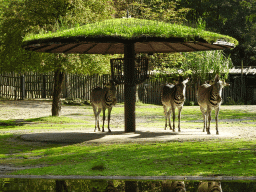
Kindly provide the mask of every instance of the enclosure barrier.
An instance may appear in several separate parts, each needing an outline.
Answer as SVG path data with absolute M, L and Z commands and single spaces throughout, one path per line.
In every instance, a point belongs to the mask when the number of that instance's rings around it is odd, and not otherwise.
M 53 92 L 54 76 L 53 78 L 54 73 L 41 73 L 29 72 L 24 74 L 10 73 L 0 73 L 0 97 L 10 99 L 20 100 L 25 99 L 38 99 L 42 98 L 51 99 Z M 101 87 L 111 79 L 111 75 L 89 75 L 67 74 L 62 87 L 62 98 L 73 99 L 79 98 L 83 100 L 90 100 L 90 94 L 92 89 L 96 87 Z M 250 86 L 251 80 L 244 76 L 243 77 L 244 85 L 241 84 L 241 77 L 239 76 L 234 77 L 230 76 L 228 81 L 231 86 L 223 88 L 222 96 L 224 103 L 233 102 L 233 103 L 256 104 L 256 90 L 254 87 Z M 161 104 L 161 100 L 160 96 L 162 87 L 165 83 L 170 81 L 171 77 L 161 76 L 156 76 L 151 74 L 145 82 L 137 85 L 136 96 L 136 101 L 139 101 L 143 103 L 154 104 Z M 190 82 L 187 86 L 186 91 L 186 105 L 193 105 L 197 103 L 197 99 L 196 96 L 198 84 Z M 124 85 L 117 85 L 117 97 L 119 103 L 124 102 Z

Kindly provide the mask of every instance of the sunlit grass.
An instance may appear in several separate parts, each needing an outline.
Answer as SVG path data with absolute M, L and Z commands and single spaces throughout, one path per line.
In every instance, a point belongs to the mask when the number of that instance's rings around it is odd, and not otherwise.
M 253 176 L 256 172 L 253 168 L 256 162 L 256 158 L 254 153 L 256 141 L 248 141 L 238 140 L 234 141 L 228 140 L 223 141 L 215 140 L 216 141 L 192 142 L 178 142 L 158 143 L 136 144 L 91 145 L 87 145 L 81 144 L 53 147 L 46 149 L 35 150 L 28 153 L 26 152 L 26 156 L 21 162 L 18 158 L 15 164 L 22 165 L 32 165 L 43 164 L 48 167 L 30 169 L 30 170 L 19 171 L 15 174 L 50 175 L 129 175 L 133 176 L 142 175 L 150 175 L 154 176 L 169 175 L 208 175 Z M 13 155 L 10 162 L 15 163 L 15 157 L 22 158 L 22 153 Z M 105 168 L 101 170 L 93 170 L 94 165 L 100 165 Z M 33 158 L 36 154 L 37 158 Z
M 30 119 L 24 120 L 27 122 L 33 122 L 40 123 L 40 122 L 44 123 L 48 122 L 46 123 L 85 123 L 85 121 L 84 120 L 80 120 L 67 117 L 60 116 L 58 117 L 53 116 L 49 116 L 47 117 L 43 117 Z
M 221 175 L 252 176 L 256 174 L 254 167 L 256 160 L 255 152 L 256 140 L 243 140 L 239 139 L 227 140 L 220 140 L 220 139 L 205 141 L 170 142 L 126 144 L 90 144 L 86 143 L 68 144 L 57 144 L 34 142 L 26 142 L 18 138 L 24 132 L 29 133 L 59 130 L 59 131 L 75 129 L 92 131 L 94 128 L 94 120 L 92 106 L 78 106 L 84 109 L 85 117 L 80 119 L 69 117 L 43 117 L 23 120 L 22 122 L 14 120 L 0 120 L 0 164 L 4 165 L 19 166 L 44 166 L 41 168 L 35 168 L 17 172 L 14 174 L 57 175 L 150 175 L 154 176 L 169 175 Z M 164 124 L 163 107 L 159 105 L 146 105 L 140 104 L 136 109 L 136 116 L 139 121 L 135 124 L 139 127 L 145 127 L 149 126 L 158 129 L 164 129 Z M 221 110 L 219 117 L 222 121 L 219 122 L 220 125 L 229 126 L 251 126 L 255 127 L 256 113 L 243 110 Z M 181 132 L 187 128 L 198 129 L 202 129 L 203 125 L 201 112 L 198 106 L 184 106 L 182 113 Z M 112 118 L 119 117 L 123 117 L 124 110 L 123 106 L 113 107 Z M 120 126 L 118 122 L 112 126 Z
M 193 28 L 181 25 L 167 23 L 158 21 L 154 21 L 141 19 L 136 19 L 133 18 L 129 19 L 112 19 L 101 22 L 94 23 L 69 29 L 63 30 L 58 30 L 55 32 L 48 31 L 46 32 L 43 31 L 39 34 L 29 34 L 25 37 L 24 41 L 29 41 L 29 40 L 50 38 L 57 37 L 72 37 L 76 36 L 99 37 L 116 37 L 120 38 L 129 39 L 141 37 L 161 37 L 166 38 L 175 37 L 184 38 L 184 41 L 193 41 L 197 38 L 202 38 L 211 43 L 212 43 L 219 39 L 223 39 L 231 43 L 239 44 L 237 40 L 231 37 L 211 32 Z
M 223 120 L 228 119 L 226 120 L 235 119 L 239 119 L 248 121 L 248 120 L 252 121 L 256 121 L 256 113 L 254 112 L 249 112 L 245 110 L 224 110 L 220 109 L 219 115 L 218 118 Z M 151 117 L 156 119 L 163 120 L 164 116 L 164 111 L 162 106 L 158 105 L 154 105 L 154 107 L 150 108 L 146 106 L 147 107 L 137 107 L 136 110 L 136 117 L 141 117 L 146 116 L 150 118 Z M 190 121 L 203 120 L 203 117 L 201 112 L 199 106 L 184 106 L 181 113 L 181 120 L 184 121 Z M 215 110 L 212 110 L 212 119 L 216 118 L 215 117 Z M 176 118 L 177 120 L 178 111 L 176 108 L 175 112 Z M 122 111 L 118 108 L 118 112 Z M 115 110 L 117 109 L 113 109 L 113 111 Z

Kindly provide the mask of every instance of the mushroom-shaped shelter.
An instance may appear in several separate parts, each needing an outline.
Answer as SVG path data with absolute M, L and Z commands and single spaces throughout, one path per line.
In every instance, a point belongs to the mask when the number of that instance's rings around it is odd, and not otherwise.
M 51 53 L 59 53 L 98 54 L 124 54 L 124 83 L 125 113 L 125 132 L 135 132 L 135 97 L 136 85 L 134 80 L 135 76 L 135 53 L 161 53 L 184 52 L 216 50 L 221 50 L 235 47 L 238 43 L 238 41 L 231 37 L 203 30 L 180 25 L 148 20 L 129 18 L 125 18 L 123 19 L 113 19 L 86 25 L 52 33 L 29 35 L 24 39 L 23 46 L 26 50 Z

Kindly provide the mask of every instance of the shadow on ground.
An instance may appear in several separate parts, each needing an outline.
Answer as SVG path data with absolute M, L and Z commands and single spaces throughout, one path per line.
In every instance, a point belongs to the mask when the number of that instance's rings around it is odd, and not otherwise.
M 126 133 L 122 131 L 108 132 L 75 132 L 70 131 L 68 132 L 59 132 L 39 133 L 25 134 L 20 136 L 21 139 L 27 141 L 39 142 L 60 143 L 73 143 L 91 142 L 95 143 L 108 142 L 112 143 L 117 142 L 127 141 L 127 140 L 136 142 L 136 140 L 147 140 L 145 139 L 154 140 L 158 138 L 158 139 L 162 137 L 171 137 L 172 135 L 176 135 L 179 133 L 173 132 L 149 132 L 137 131 L 134 133 Z

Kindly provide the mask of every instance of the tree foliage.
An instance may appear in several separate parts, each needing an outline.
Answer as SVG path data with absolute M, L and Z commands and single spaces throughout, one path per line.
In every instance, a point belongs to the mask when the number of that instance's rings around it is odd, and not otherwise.
M 7 4 L 1 4 L 1 9 L 5 12 L 3 12 L 1 17 L 0 38 L 0 46 L 1 50 L 0 55 L 1 71 L 21 71 L 29 69 L 29 63 L 38 63 L 39 54 L 33 53 L 29 53 L 20 47 L 21 44 L 27 28 L 28 28 L 29 24 L 25 17 L 24 8 L 26 7 L 22 1 L 14 0 Z
M 243 59 L 245 65 L 256 65 L 256 62 L 254 57 L 255 53 L 256 45 L 254 39 L 255 39 L 255 35 L 256 7 L 256 1 L 252 0 L 214 0 L 216 1 L 208 0 L 196 0 L 192 1 L 186 0 L 179 0 L 179 7 L 185 7 L 190 9 L 186 17 L 190 24 L 195 24 L 201 18 L 206 23 L 206 27 L 208 30 L 231 36 L 235 38 L 239 41 L 239 46 L 232 50 L 227 52 L 231 54 L 231 57 L 234 65 L 240 65 Z
M 199 80 L 202 82 L 214 78 L 215 74 L 221 74 L 225 80 L 226 79 L 227 79 L 229 71 L 229 68 L 233 65 L 230 57 L 226 57 L 223 52 L 224 51 L 200 51 L 202 52 L 188 53 L 182 53 L 183 59 L 184 57 L 183 62 L 181 66 L 180 67 L 185 73 L 190 75 L 191 76 L 192 76 L 193 81 L 197 82 Z
M 130 1 L 116 0 L 114 5 L 116 9 L 116 17 L 125 17 L 127 13 L 127 9 L 132 17 L 145 19 L 165 21 L 165 22 L 183 24 L 188 24 L 198 28 L 205 29 L 207 24 L 203 16 L 206 16 L 210 14 L 210 9 L 205 10 L 204 5 L 206 5 L 201 2 L 210 3 L 207 1 L 190 1 L 182 0 L 176 1 L 154 0 L 135 1 L 133 0 Z M 158 74 L 170 74 L 179 75 L 180 73 L 183 75 L 192 75 L 194 79 L 198 79 L 199 77 L 206 79 L 209 72 L 218 73 L 224 73 L 225 77 L 228 72 L 227 67 L 231 67 L 232 63 L 230 58 L 226 58 L 224 54 L 220 51 L 215 51 L 213 52 L 206 52 L 184 53 L 185 54 L 176 53 L 168 54 L 156 53 L 151 56 L 148 56 L 149 60 L 149 69 L 153 71 Z M 195 25 L 190 24 L 195 22 Z
M 29 52 L 21 48 L 22 41 L 25 35 L 29 33 L 40 33 L 40 31 L 53 31 L 60 30 L 64 28 L 68 28 L 73 26 L 85 24 L 90 22 L 102 20 L 111 17 L 113 10 L 110 2 L 106 0 L 102 1 L 98 0 L 94 1 L 88 1 L 78 0 L 74 1 L 68 0 L 48 0 L 44 1 L 36 0 L 31 1 L 29 0 L 21 1 L 23 0 L 14 0 L 7 4 L 2 4 L 0 10 L 3 10 L 1 18 L 0 29 L 0 38 L 1 42 L 0 46 L 1 50 L 0 54 L 1 70 L 4 71 L 17 71 L 22 72 L 30 70 L 37 71 L 55 70 L 55 66 L 54 62 L 51 62 L 53 55 L 43 53 Z M 105 73 L 109 71 L 109 68 L 104 67 L 109 63 L 109 57 L 98 55 L 82 56 L 69 54 L 67 57 L 61 68 L 67 72 L 94 73 L 96 72 L 101 73 Z M 98 61 L 92 63 L 88 66 L 88 61 L 94 61 Z
M 128 1 L 122 0 L 114 0 L 114 5 L 116 12 L 114 17 L 119 18 L 126 17 L 127 13 L 127 9 L 129 11 L 129 15 L 136 18 L 143 19 L 156 20 L 174 23 L 181 24 L 185 21 L 186 17 L 185 18 L 186 14 L 189 10 L 188 8 L 179 8 L 177 7 L 177 3 L 176 1 L 156 0 L 143 0 L 145 1 L 137 0 L 132 0 Z
M 54 31 L 90 22 L 106 19 L 111 17 L 112 11 L 111 3 L 106 0 L 85 1 L 81 0 L 43 0 L 14 0 L 0 5 L 2 11 L 1 15 L 0 31 L 0 55 L 1 71 L 14 71 L 18 72 L 33 71 L 41 71 L 50 70 L 55 72 L 54 79 L 54 88 L 52 108 L 52 116 L 58 116 L 61 109 L 61 104 L 60 100 L 61 94 L 61 88 L 66 72 L 72 72 L 101 73 L 106 69 L 105 65 L 108 63 L 106 56 L 89 56 L 85 57 L 73 54 L 66 55 L 62 54 L 49 54 L 25 51 L 21 46 L 24 36 L 29 33 L 40 33 L 40 31 Z M 92 60 L 98 62 L 96 64 Z M 90 65 L 86 65 L 89 61 Z M 105 66 L 103 67 L 99 67 L 99 65 Z
M 231 58 L 223 53 L 223 51 L 199 51 L 201 52 L 196 52 L 168 54 L 167 55 L 161 54 L 161 56 L 155 56 L 155 54 L 150 57 L 150 69 L 154 69 L 155 74 L 164 75 L 168 75 L 166 76 L 172 75 L 173 77 L 181 75 L 186 76 L 190 76 L 193 82 L 195 83 L 199 80 L 202 82 L 214 78 L 215 74 L 220 74 L 224 80 L 228 78 L 229 70 L 233 65 Z
M 3 2 L 0 7 L 0 36 L 1 40 L 0 49 L 1 70 L 17 71 L 21 72 L 30 70 L 43 71 L 50 71 L 61 68 L 64 72 L 85 73 L 89 74 L 98 73 L 109 73 L 109 59 L 113 56 L 91 55 L 80 55 L 70 54 L 65 57 L 65 61 L 62 61 L 61 66 L 56 66 L 54 61 L 54 55 L 50 54 L 31 52 L 25 51 L 20 47 L 23 37 L 28 33 L 39 33 L 42 31 L 56 31 L 64 29 L 114 17 L 118 18 L 126 16 L 128 9 L 131 16 L 137 18 L 156 20 L 179 24 L 196 22 L 196 27 L 206 28 L 212 30 L 232 36 L 231 31 L 233 31 L 226 26 L 230 26 L 234 28 L 234 37 L 238 37 L 246 39 L 250 39 L 251 42 L 255 42 L 252 35 L 253 31 L 247 29 L 255 29 L 253 23 L 256 17 L 251 1 L 215 1 L 197 0 L 192 2 L 185 0 L 172 1 L 160 0 L 143 0 L 145 1 L 133 0 L 128 1 L 120 0 L 115 0 L 111 1 L 105 0 L 86 1 L 80 0 L 47 0 L 43 1 L 37 0 L 18 0 L 8 1 L 0 0 Z M 184 69 L 184 71 L 194 70 L 197 71 L 202 67 L 199 65 L 191 65 L 190 69 L 188 64 L 193 56 L 200 60 L 202 53 L 192 53 L 182 54 L 178 53 L 176 54 L 155 54 L 149 57 L 151 61 L 150 68 L 153 70 L 173 72 L 177 69 Z M 251 54 L 249 59 L 253 59 L 255 50 L 254 45 L 248 43 L 246 52 Z M 236 19 L 240 19 L 245 24 L 238 28 L 231 26 L 235 23 Z M 233 60 L 238 53 L 234 51 L 231 56 Z M 204 68 L 206 69 L 214 71 L 214 69 L 208 68 Z M 221 61 L 220 63 L 211 66 L 221 65 Z M 224 57 L 219 57 L 224 60 Z M 195 64 L 195 59 L 192 60 Z M 246 31 L 245 35 L 242 34 Z

